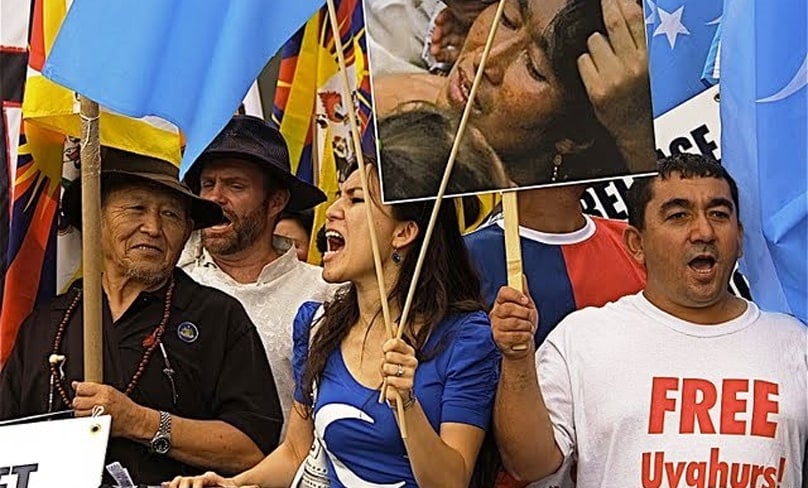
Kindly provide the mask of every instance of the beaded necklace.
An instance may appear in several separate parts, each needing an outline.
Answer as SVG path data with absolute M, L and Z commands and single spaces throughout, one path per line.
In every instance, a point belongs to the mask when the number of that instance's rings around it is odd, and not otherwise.
M 164 309 L 162 319 L 151 334 L 147 335 L 143 342 L 145 350 L 137 368 L 124 392 L 128 397 L 137 385 L 156 348 L 160 345 L 161 339 L 164 334 L 167 323 L 170 317 L 170 312 L 175 284 L 173 276 L 169 282 L 164 301 Z M 65 329 L 81 302 L 82 291 L 78 290 L 73 300 L 65 313 L 57 329 L 53 345 L 52 355 L 58 355 Z M 52 384 L 55 385 L 65 406 L 69 407 L 71 403 L 64 384 L 64 378 L 57 371 L 57 364 L 51 361 L 49 365 Z

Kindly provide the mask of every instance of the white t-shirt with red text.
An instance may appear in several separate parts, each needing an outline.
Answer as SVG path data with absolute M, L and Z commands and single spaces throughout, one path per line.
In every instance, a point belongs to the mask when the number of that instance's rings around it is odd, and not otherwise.
M 808 328 L 787 315 L 762 312 L 750 301 L 746 311 L 736 319 L 718 325 L 697 325 L 677 318 L 657 308 L 639 292 L 599 308 L 588 308 L 572 313 L 559 324 L 536 353 L 540 386 L 554 426 L 555 441 L 565 456 L 577 459 L 577 487 L 640 487 L 644 488 L 707 487 L 724 488 L 796 487 L 800 485 L 804 450 L 808 436 Z

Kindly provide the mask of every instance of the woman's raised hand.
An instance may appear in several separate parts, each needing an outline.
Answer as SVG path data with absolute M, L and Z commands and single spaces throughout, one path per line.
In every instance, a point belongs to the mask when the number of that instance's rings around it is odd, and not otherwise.
M 413 391 L 415 371 L 418 365 L 414 349 L 401 339 L 394 338 L 386 341 L 383 345 L 384 359 L 381 366 L 382 375 L 388 387 L 386 391 L 386 400 L 391 407 L 395 407 L 398 393 L 400 395 L 406 410 L 414 401 Z

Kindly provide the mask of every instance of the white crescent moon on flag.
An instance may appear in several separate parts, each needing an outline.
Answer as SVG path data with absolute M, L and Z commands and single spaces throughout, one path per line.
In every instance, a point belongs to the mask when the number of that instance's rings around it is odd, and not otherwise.
M 802 65 L 788 84 L 776 93 L 768 97 L 756 101 L 762 103 L 776 102 L 785 99 L 803 88 L 808 84 L 808 52 L 803 61 Z
M 336 476 L 343 485 L 355 488 L 400 488 L 406 485 L 404 481 L 388 484 L 379 484 L 367 481 L 360 477 L 329 451 L 324 438 L 325 432 L 329 425 L 336 421 L 348 419 L 360 420 L 374 425 L 375 420 L 363 411 L 351 405 L 338 403 L 325 404 L 317 411 L 314 419 L 316 435 L 320 438 L 322 445 L 334 468 Z

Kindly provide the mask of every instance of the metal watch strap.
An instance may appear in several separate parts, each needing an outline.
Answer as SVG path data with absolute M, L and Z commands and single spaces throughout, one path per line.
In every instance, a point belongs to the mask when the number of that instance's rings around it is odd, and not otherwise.
M 171 415 L 167 412 L 163 411 L 159 411 L 160 418 L 159 423 L 158 430 L 154 437 L 161 436 L 170 438 L 171 434 Z
M 160 454 L 165 454 L 171 449 L 171 415 L 167 412 L 163 411 L 159 411 L 160 418 L 157 432 L 156 432 L 151 441 L 150 445 L 151 451 Z

